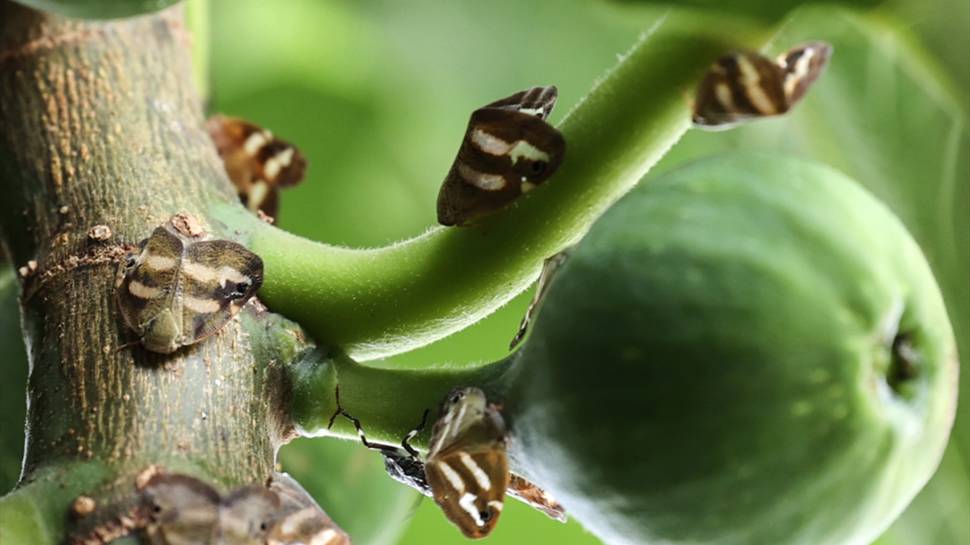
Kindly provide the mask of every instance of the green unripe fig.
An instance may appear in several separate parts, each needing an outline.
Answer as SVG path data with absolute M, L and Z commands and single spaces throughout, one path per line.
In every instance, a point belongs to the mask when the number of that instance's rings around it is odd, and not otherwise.
M 949 434 L 956 403 L 957 349 L 939 289 L 918 246 L 893 214 L 852 180 L 831 169 L 798 160 L 762 155 L 734 155 L 698 161 L 639 187 L 607 212 L 595 225 L 555 276 L 531 335 L 522 350 L 508 411 L 514 418 L 513 455 L 530 476 L 550 490 L 576 519 L 608 544 L 719 545 L 868 545 L 906 506 L 936 469 Z
M 172 5 L 180 0 L 14 0 L 19 3 L 36 9 L 70 17 L 86 19 L 107 19 L 134 16 L 151 13 Z

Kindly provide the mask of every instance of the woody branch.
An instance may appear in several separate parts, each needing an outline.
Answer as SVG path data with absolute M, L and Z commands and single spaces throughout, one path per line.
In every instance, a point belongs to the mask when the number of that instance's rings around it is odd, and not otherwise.
M 203 128 L 200 102 L 192 86 L 188 36 L 176 9 L 157 15 L 106 23 L 75 22 L 2 1 L 0 5 L 0 194 L 0 238 L 12 263 L 24 267 L 21 302 L 24 334 L 30 360 L 28 430 L 20 494 L 5 498 L 6 508 L 18 511 L 20 519 L 47 526 L 45 535 L 57 535 L 72 497 L 82 491 L 104 505 L 130 490 L 131 476 L 149 464 L 159 464 L 227 485 L 263 481 L 272 472 L 276 448 L 290 431 L 282 396 L 281 366 L 303 347 L 294 325 L 253 309 L 202 345 L 167 356 L 122 346 L 130 339 L 119 319 L 114 296 L 114 276 L 123 247 L 144 237 L 174 213 L 185 212 L 196 216 L 215 231 L 205 212 L 216 205 L 229 206 L 237 200 Z

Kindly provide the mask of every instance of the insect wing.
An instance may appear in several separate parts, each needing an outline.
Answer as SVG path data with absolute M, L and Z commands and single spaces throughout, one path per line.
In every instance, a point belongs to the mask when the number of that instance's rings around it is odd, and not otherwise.
M 433 493 L 434 499 L 448 519 L 456 525 L 465 536 L 473 539 L 487 536 L 494 528 L 501 513 L 509 477 L 507 458 L 504 448 L 482 448 L 474 451 L 455 449 L 427 461 L 425 465 L 426 476 Z
M 530 481 L 518 475 L 512 474 L 509 483 L 507 493 L 534 508 L 544 513 L 552 519 L 565 523 L 567 518 L 564 508 L 547 492 Z
M 219 517 L 219 508 L 220 496 L 213 488 L 199 480 L 185 475 L 161 474 L 152 478 L 143 489 L 141 499 L 149 518 L 145 533 L 153 545 L 208 545 L 213 542 Z
M 486 105 L 484 108 L 493 108 L 508 109 L 535 116 L 545 120 L 550 114 L 558 98 L 558 90 L 556 86 L 537 86 L 514 94 Z
M 183 258 L 184 248 L 183 240 L 164 226 L 158 228 L 140 244 L 140 249 L 128 256 L 119 277 L 116 294 L 120 313 L 126 324 L 137 333 L 147 348 L 154 351 L 168 353 L 178 346 L 180 327 L 172 313 L 179 291 L 179 273 Z
M 263 274 L 263 263 L 259 257 L 238 243 L 224 240 L 194 242 L 187 249 L 182 268 L 182 302 L 183 322 L 187 331 L 184 345 L 198 342 L 222 328 L 256 292 L 262 284 Z
M 795 47 L 780 56 L 777 61 L 783 72 L 783 88 L 789 108 L 799 101 L 808 89 L 822 73 L 832 53 L 832 46 L 824 42 L 810 42 Z
M 442 186 L 438 199 L 438 221 L 444 225 L 461 225 L 504 208 L 524 193 L 539 185 L 553 175 L 559 167 L 565 154 L 565 141 L 560 132 L 544 121 L 555 102 L 555 92 L 553 87 L 528 90 L 491 104 L 473 112 L 456 158 Z
M 245 486 L 234 491 L 221 502 L 215 542 L 220 545 L 263 545 L 266 540 L 266 534 L 278 514 L 280 503 L 278 496 L 265 488 L 257 486 Z
M 288 142 L 273 136 L 271 132 L 242 119 L 218 115 L 207 120 L 206 127 L 223 161 L 228 175 L 244 203 L 251 211 L 261 210 L 268 215 L 275 217 L 278 209 L 278 188 L 295 185 L 304 179 L 307 161 L 297 148 Z
M 333 522 L 305 490 L 287 474 L 274 474 L 269 487 L 280 499 L 279 515 L 270 528 L 266 541 L 267 545 L 350 545 L 349 536 Z
M 502 510 L 506 489 L 510 478 L 505 447 L 505 424 L 497 408 L 489 403 L 483 391 L 477 388 L 459 388 L 448 394 L 442 408 L 442 415 L 433 427 L 428 458 L 425 463 L 425 475 L 433 497 L 445 514 L 468 538 L 484 537 L 493 529 Z
M 783 89 L 783 71 L 775 62 L 757 53 L 741 51 L 722 56 L 710 67 L 698 87 L 694 103 L 693 123 L 700 128 L 722 129 L 728 128 L 738 123 L 755 118 L 777 115 L 785 112 L 790 108 Z

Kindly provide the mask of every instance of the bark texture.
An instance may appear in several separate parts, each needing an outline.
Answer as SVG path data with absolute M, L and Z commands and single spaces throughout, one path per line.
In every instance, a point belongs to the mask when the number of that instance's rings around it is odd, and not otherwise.
M 22 324 L 30 360 L 28 434 L 22 484 L 41 468 L 71 467 L 72 463 L 93 460 L 107 467 L 115 482 L 103 484 L 105 490 L 131 486 L 129 477 L 150 463 L 191 469 L 225 485 L 263 481 L 273 469 L 274 455 L 286 427 L 279 412 L 278 362 L 254 357 L 251 338 L 236 319 L 212 338 L 168 356 L 149 353 L 137 345 L 122 347 L 135 339 L 119 318 L 114 295 L 114 277 L 125 246 L 139 242 L 174 213 L 187 212 L 201 219 L 211 232 L 230 237 L 224 226 L 208 224 L 204 212 L 215 203 L 237 201 L 203 125 L 201 105 L 191 80 L 190 40 L 177 10 L 131 19 L 95 23 L 66 20 L 0 0 L 0 238 L 15 267 L 22 267 Z M 88 232 L 98 224 L 110 227 L 111 237 L 100 241 Z M 246 311 L 258 322 L 263 314 L 249 305 Z

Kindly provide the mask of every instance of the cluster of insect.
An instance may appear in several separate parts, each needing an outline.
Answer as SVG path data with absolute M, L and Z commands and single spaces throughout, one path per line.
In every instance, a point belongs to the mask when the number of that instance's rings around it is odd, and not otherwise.
M 122 514 L 95 523 L 91 528 L 73 534 L 68 541 L 72 545 L 101 545 L 129 535 L 136 535 L 152 545 L 350 545 L 349 537 L 326 514 L 312 498 L 295 480 L 283 473 L 274 474 L 265 486 L 252 485 L 240 487 L 224 495 L 208 484 L 190 475 L 160 471 L 148 477 L 136 479 L 135 494 L 130 506 L 122 509 Z
M 146 350 L 167 354 L 206 338 L 224 327 L 262 285 L 263 269 L 261 258 L 234 241 L 209 239 L 201 229 L 174 218 L 143 240 L 124 262 L 115 285 L 121 316 Z M 364 445 L 383 453 L 388 474 L 434 500 L 466 537 L 481 538 L 493 531 L 508 493 L 561 522 L 566 520 L 564 509 L 541 488 L 509 470 L 506 448 L 508 434 L 500 409 L 478 388 L 461 388 L 449 394 L 432 429 L 428 452 L 424 458 L 409 444 L 425 422 L 395 446 L 368 442 L 360 421 L 341 409 L 337 412 L 353 422 Z M 506 207 L 553 176 L 565 159 L 565 138 L 547 120 L 557 100 L 556 86 L 527 89 L 473 111 L 456 157 L 442 185 L 437 202 L 438 221 L 445 226 L 469 225 Z M 295 483 L 285 479 L 268 487 L 245 487 L 224 497 L 202 482 L 184 475 L 160 475 L 140 490 L 139 528 L 152 543 L 239 543 L 339 545 L 350 541 Z M 713 62 L 696 90 L 691 121 L 699 128 L 724 129 L 749 120 L 779 115 L 789 111 L 805 94 L 827 64 L 832 47 L 819 41 L 797 46 L 773 60 L 754 52 L 732 52 Z M 215 116 L 206 125 L 244 205 L 270 221 L 278 215 L 279 190 L 301 182 L 308 164 L 298 149 L 259 126 L 236 118 Z M 565 251 L 545 260 L 535 296 L 512 342 L 512 348 L 522 341 L 554 274 L 566 260 Z

